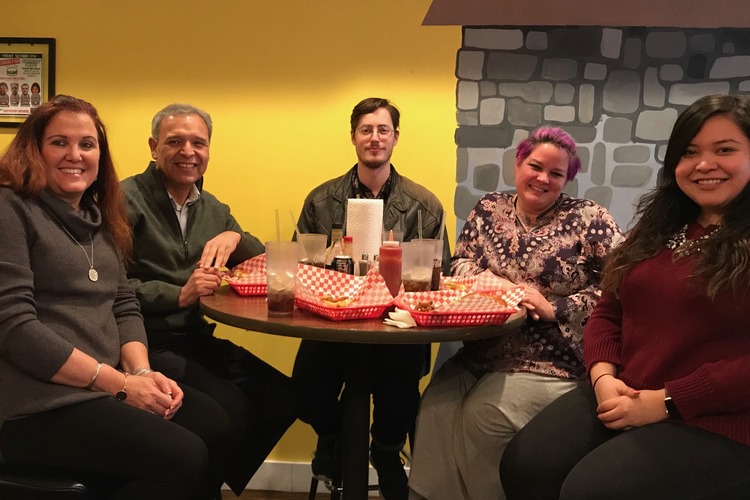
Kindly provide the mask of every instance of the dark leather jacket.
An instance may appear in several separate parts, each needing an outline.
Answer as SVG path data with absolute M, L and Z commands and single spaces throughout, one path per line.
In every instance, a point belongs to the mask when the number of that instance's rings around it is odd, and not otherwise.
M 424 238 L 437 238 L 439 234 L 439 227 L 442 216 L 443 208 L 437 197 L 424 187 L 399 174 L 391 164 L 393 175 L 393 184 L 391 192 L 384 206 L 383 225 L 385 230 L 403 231 L 405 242 L 419 237 L 418 221 L 418 210 L 422 212 L 422 229 Z M 351 170 L 343 175 L 325 182 L 311 191 L 305 200 L 298 224 L 300 233 L 312 233 L 327 234 L 329 245 L 332 226 L 335 222 L 345 225 L 346 199 L 354 197 L 350 180 Z M 447 232 L 444 231 L 443 272 L 448 275 L 451 253 Z

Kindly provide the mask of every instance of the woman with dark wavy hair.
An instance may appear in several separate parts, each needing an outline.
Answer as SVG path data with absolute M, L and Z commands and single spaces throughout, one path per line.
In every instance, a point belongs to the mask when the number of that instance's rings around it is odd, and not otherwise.
M 59 95 L 41 105 L 25 120 L 6 152 L 0 158 L 0 381 L 0 462 L 10 465 L 60 467 L 88 472 L 110 479 L 101 495 L 110 498 L 210 498 L 221 484 L 221 460 L 230 444 L 229 422 L 222 410 L 203 394 L 178 386 L 174 381 L 150 369 L 146 345 L 146 335 L 135 294 L 126 281 L 124 263 L 131 253 L 132 239 L 104 127 L 94 107 L 81 99 Z
M 507 447 L 500 470 L 505 491 L 510 499 L 621 499 L 644 498 L 745 499 L 750 486 L 750 97 L 712 94 L 696 101 L 677 118 L 669 142 L 658 187 L 638 204 L 638 221 L 625 242 L 613 251 L 604 271 L 603 294 L 588 323 L 584 334 L 584 356 L 590 383 L 559 398 L 534 418 Z

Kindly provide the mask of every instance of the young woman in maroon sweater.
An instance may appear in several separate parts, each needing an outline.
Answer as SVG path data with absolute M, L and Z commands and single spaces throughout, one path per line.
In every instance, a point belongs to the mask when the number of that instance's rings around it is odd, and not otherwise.
M 747 498 L 750 491 L 750 185 L 750 97 L 714 95 L 699 99 L 679 116 L 671 135 L 659 184 L 638 206 L 638 221 L 625 243 L 613 251 L 604 271 L 603 294 L 587 325 L 584 337 L 584 357 L 592 385 L 571 391 L 548 406 L 523 429 L 507 448 L 499 471 L 508 499 L 630 499 L 634 498 L 717 499 Z

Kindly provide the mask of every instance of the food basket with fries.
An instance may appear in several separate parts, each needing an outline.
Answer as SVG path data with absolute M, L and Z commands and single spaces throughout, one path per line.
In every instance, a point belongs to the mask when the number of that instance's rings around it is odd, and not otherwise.
M 249 296 L 266 295 L 267 291 L 265 259 L 265 253 L 240 263 L 224 275 L 224 279 L 237 294 L 244 296 Z
M 348 274 L 307 265 L 299 265 L 297 289 L 295 295 L 295 303 L 298 307 L 335 321 L 342 320 L 378 318 L 384 314 L 387 308 L 392 305 L 393 299 L 382 277 L 376 270 L 372 269 L 363 277 L 358 277 Z

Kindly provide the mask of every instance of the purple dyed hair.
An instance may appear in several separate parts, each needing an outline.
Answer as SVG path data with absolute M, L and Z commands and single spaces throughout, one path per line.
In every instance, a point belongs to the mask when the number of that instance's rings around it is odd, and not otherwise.
M 524 139 L 517 147 L 516 156 L 516 164 L 519 164 L 526 160 L 533 150 L 539 145 L 545 143 L 549 143 L 554 145 L 568 153 L 569 159 L 567 174 L 567 181 L 572 181 L 582 166 L 576 152 L 576 144 L 570 135 L 560 128 L 556 127 L 543 126 L 531 132 L 528 138 Z

